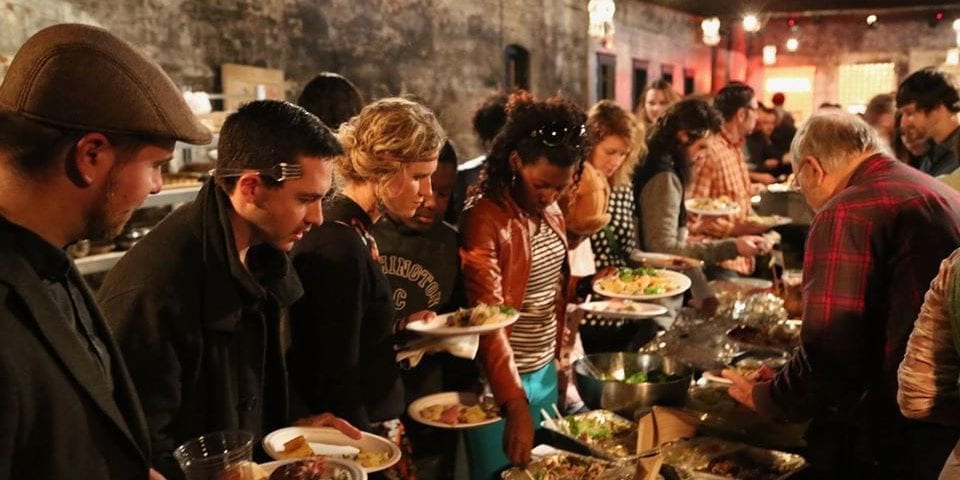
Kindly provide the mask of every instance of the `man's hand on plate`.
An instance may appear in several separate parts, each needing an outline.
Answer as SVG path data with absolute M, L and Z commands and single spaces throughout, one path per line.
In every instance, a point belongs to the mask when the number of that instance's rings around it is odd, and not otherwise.
M 753 399 L 753 389 L 757 381 L 747 378 L 741 375 L 736 371 L 731 369 L 724 369 L 720 374 L 725 378 L 731 381 L 732 385 L 728 389 L 729 395 L 743 405 L 753 411 L 757 411 Z
M 308 427 L 332 427 L 351 438 L 359 440 L 362 436 L 361 431 L 345 420 L 337 417 L 330 413 L 323 413 L 323 414 L 302 418 L 293 423 L 295 426 Z

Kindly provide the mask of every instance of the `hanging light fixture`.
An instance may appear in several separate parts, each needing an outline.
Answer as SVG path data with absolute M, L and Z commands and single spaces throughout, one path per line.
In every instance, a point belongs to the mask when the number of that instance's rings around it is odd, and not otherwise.
M 956 34 L 956 42 L 958 47 L 960 47 L 960 18 L 957 19 L 956 18 L 952 24 L 952 27 Z
M 748 14 L 743 17 L 742 25 L 745 31 L 752 33 L 759 31 L 760 27 L 760 22 L 755 14 Z
M 777 47 L 774 45 L 765 45 L 762 50 L 762 56 L 764 65 L 772 65 L 776 63 L 777 53 Z
M 873 14 L 867 16 L 866 21 L 867 24 L 869 28 L 875 28 L 877 24 L 878 20 L 877 16 Z
M 589 0 L 588 6 L 589 20 L 589 35 L 595 38 L 601 39 L 605 41 L 610 39 L 614 33 L 614 18 L 616 7 L 614 0 Z
M 785 46 L 788 52 L 795 52 L 798 48 L 799 47 L 799 43 L 797 39 L 793 37 L 791 37 L 786 41 Z
M 702 38 L 703 43 L 709 46 L 715 46 L 719 44 L 720 40 L 720 19 L 716 17 L 705 18 L 701 23 L 702 35 Z

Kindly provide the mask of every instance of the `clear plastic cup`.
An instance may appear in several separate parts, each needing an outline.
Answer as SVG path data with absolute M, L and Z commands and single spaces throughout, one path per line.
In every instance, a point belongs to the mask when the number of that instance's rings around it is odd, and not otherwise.
M 174 455 L 185 475 L 187 480 L 247 480 L 252 478 L 252 446 L 253 436 L 249 432 L 236 430 L 210 433 L 188 441 L 181 445 L 174 451 Z

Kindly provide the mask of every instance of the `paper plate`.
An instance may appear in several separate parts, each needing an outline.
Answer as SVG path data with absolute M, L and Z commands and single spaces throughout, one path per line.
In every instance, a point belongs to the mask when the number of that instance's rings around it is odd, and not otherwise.
M 607 318 L 634 319 L 642 319 L 654 317 L 666 314 L 668 310 L 665 306 L 656 304 L 634 302 L 630 300 L 613 300 L 609 301 L 598 301 L 582 303 L 577 306 L 580 310 L 593 314 Z
M 367 480 L 369 475 L 357 464 L 348 460 L 337 458 L 326 458 L 326 463 L 334 465 L 341 470 L 346 472 L 350 475 L 349 480 Z M 260 468 L 269 476 L 275 470 L 280 466 L 299 461 L 303 459 L 290 459 L 288 460 L 281 460 L 259 464 Z
M 455 312 L 436 316 L 430 320 L 419 320 L 408 323 L 405 329 L 424 334 L 438 336 L 449 336 L 490 333 L 513 324 L 519 317 L 519 313 L 515 313 L 503 321 L 474 326 L 458 327 L 446 325 L 447 319 L 456 314 Z
M 665 277 L 677 284 L 677 288 L 658 294 L 642 294 L 634 295 L 611 292 L 606 290 L 601 286 L 599 280 L 593 283 L 593 291 L 598 294 L 612 298 L 635 300 L 649 300 L 672 297 L 681 294 L 685 291 L 690 288 L 692 283 L 689 277 L 681 273 L 662 269 L 656 269 L 658 275 Z
M 689 199 L 685 201 L 686 212 L 706 216 L 724 216 L 739 213 L 741 209 L 740 205 L 733 202 L 729 202 L 713 199 Z M 716 205 L 711 208 L 698 207 L 701 203 L 708 200 L 713 201 Z
M 364 432 L 361 439 L 356 440 L 333 428 L 325 427 L 288 427 L 272 432 L 263 438 L 262 443 L 265 451 L 271 458 L 280 459 L 278 452 L 283 451 L 283 444 L 298 436 L 303 436 L 311 446 L 315 453 L 334 459 L 344 458 L 356 463 L 355 457 L 358 452 L 387 453 L 388 457 L 384 462 L 374 467 L 364 467 L 364 472 L 371 473 L 383 470 L 397 463 L 401 457 L 401 452 L 397 446 L 385 438 Z
M 410 404 L 407 411 L 409 416 L 417 422 L 437 428 L 461 430 L 474 428 L 494 423 L 500 420 L 500 416 L 475 423 L 460 423 L 453 425 L 424 418 L 420 412 L 424 409 L 436 405 L 447 405 L 455 403 L 459 403 L 465 406 L 470 406 L 474 405 L 478 402 L 478 398 L 476 394 L 464 392 L 443 392 L 419 398 Z

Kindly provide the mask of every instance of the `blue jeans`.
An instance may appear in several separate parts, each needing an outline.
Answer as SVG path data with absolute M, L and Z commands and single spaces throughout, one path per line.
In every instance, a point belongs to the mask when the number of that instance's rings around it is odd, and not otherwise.
M 497 473 L 511 464 L 503 452 L 503 436 L 506 422 L 502 420 L 493 424 L 479 428 L 465 431 L 464 436 L 471 480 L 490 480 L 497 479 Z M 557 402 L 558 398 L 557 371 L 553 361 L 535 371 L 519 375 L 529 403 L 529 407 L 535 430 L 539 426 L 543 416 L 539 413 L 541 408 L 549 412 Z

